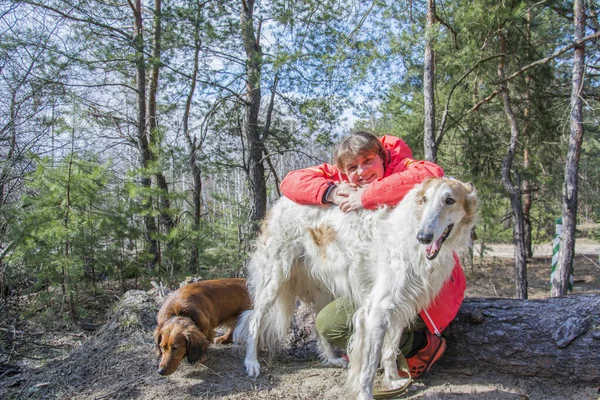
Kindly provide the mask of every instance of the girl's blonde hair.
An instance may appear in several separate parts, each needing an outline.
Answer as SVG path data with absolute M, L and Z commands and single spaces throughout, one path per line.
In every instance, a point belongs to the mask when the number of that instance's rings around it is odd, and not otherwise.
M 374 154 L 378 154 L 386 166 L 388 155 L 382 144 L 379 140 L 373 133 L 365 131 L 358 131 L 352 133 L 343 139 L 336 148 L 334 159 L 335 165 L 342 171 L 346 171 L 346 167 L 350 164 L 355 161 L 358 156 L 367 157 Z

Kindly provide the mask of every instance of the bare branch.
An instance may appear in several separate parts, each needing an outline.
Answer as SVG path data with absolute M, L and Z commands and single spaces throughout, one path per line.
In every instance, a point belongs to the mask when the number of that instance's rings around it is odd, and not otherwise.
M 435 17 L 437 21 L 438 21 L 450 31 L 452 35 L 452 42 L 454 49 L 458 49 L 457 33 L 456 32 L 453 28 L 440 17 L 436 13 Z
M 87 23 L 98 27 L 106 30 L 118 33 L 129 41 L 133 40 L 132 35 L 120 29 L 114 27 L 114 26 L 105 24 L 91 18 L 82 18 L 76 17 L 65 12 L 61 10 L 44 4 L 29 0 L 21 0 L 25 3 L 33 6 L 42 8 L 53 12 L 69 20 Z
M 462 82 L 469 75 L 481 64 L 490 60 L 503 56 L 503 54 L 497 54 L 478 61 L 453 85 L 449 93 L 438 131 L 437 136 L 435 140 L 436 145 L 439 146 L 444 135 L 445 131 L 445 127 L 447 120 L 449 111 L 449 107 L 450 101 L 454 91 Z M 474 110 L 472 108 L 469 112 Z M 479 107 L 480 104 L 475 107 Z
M 480 101 L 467 112 L 468 113 L 475 111 L 477 111 L 480 106 L 490 101 L 497 95 L 500 93 L 500 90 L 496 89 L 488 96 Z
M 549 56 L 529 64 L 500 81 L 491 83 L 494 85 L 497 85 L 511 80 L 536 66 L 544 64 L 556 58 L 564 53 L 589 41 L 600 37 L 600 31 L 598 31 L 579 40 L 574 42 L 567 46 L 557 51 Z

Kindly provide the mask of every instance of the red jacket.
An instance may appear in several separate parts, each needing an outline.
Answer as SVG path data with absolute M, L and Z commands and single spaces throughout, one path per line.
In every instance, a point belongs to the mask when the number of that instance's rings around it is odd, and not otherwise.
M 426 161 L 416 161 L 412 159 L 412 151 L 404 141 L 396 137 L 390 136 L 384 136 L 379 138 L 388 154 L 388 159 L 384 169 L 384 176 L 368 185 L 362 194 L 361 201 L 365 209 L 374 209 L 381 205 L 396 206 L 408 192 L 417 184 L 430 177 L 441 177 L 445 174 L 439 165 Z M 347 176 L 330 163 L 290 172 L 281 183 L 281 190 L 284 196 L 297 203 L 317 205 L 323 204 L 323 195 L 332 184 L 342 181 L 348 181 Z M 421 312 L 422 317 L 431 332 L 438 334 L 446 328 L 456 315 L 464 298 L 464 292 L 466 288 L 466 280 L 458 257 L 454 255 L 455 265 L 450 279 L 445 283 L 433 304 L 428 309 Z

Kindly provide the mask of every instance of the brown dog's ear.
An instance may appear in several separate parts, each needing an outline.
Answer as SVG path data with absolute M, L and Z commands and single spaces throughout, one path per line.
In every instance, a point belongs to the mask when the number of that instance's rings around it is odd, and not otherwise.
M 156 327 L 156 328 L 154 332 L 155 344 L 155 349 L 156 357 L 159 358 L 162 356 L 162 351 L 160 345 L 162 338 L 162 324 L 161 324 Z
M 186 328 L 184 334 L 186 341 L 187 358 L 190 363 L 193 363 L 200 360 L 207 351 L 210 344 L 202 332 L 194 325 Z

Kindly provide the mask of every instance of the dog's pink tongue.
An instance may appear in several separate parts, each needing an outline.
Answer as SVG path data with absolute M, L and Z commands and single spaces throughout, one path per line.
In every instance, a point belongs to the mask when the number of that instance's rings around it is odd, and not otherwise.
M 439 251 L 441 245 L 442 237 L 439 238 L 439 239 L 426 247 L 426 250 L 428 255 L 432 255 Z

